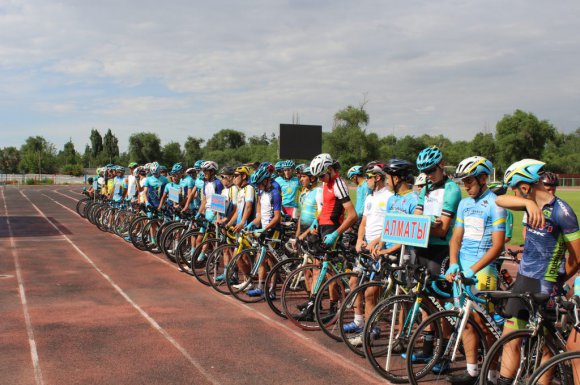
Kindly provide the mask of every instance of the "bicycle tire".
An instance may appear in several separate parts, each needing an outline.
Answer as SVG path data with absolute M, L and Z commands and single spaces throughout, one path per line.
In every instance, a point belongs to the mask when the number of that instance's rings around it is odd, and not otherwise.
M 337 341 L 342 341 L 340 330 L 338 326 L 339 310 L 346 297 L 350 291 L 350 278 L 358 277 L 360 273 L 352 272 L 345 272 L 334 275 L 323 283 L 317 293 L 314 304 L 315 316 L 321 330 L 329 337 Z M 331 306 L 330 291 L 334 289 L 337 303 Z M 330 307 L 335 305 L 335 309 Z
M 225 280 L 225 276 L 227 271 L 227 265 L 223 264 L 224 258 L 224 254 L 228 249 L 231 253 L 230 258 L 237 252 L 237 245 L 224 244 L 220 246 L 210 255 L 208 257 L 205 268 L 206 277 L 207 281 L 213 289 L 222 294 L 227 295 L 231 294 Z M 223 276 L 221 280 L 216 278 Z
M 558 375 L 554 376 L 548 385 L 574 385 L 574 378 L 580 378 L 580 366 L 580 351 L 571 351 L 567 352 L 561 353 L 553 357 L 541 365 L 532 375 L 529 382 L 529 385 L 538 385 L 538 381 L 551 370 Z M 571 362 L 576 361 L 577 368 L 574 368 Z
M 268 274 L 266 281 L 268 283 L 265 287 L 265 298 L 271 310 L 279 317 L 286 318 L 281 301 L 281 293 L 283 284 L 286 279 L 288 274 L 300 266 L 303 260 L 302 258 L 288 258 L 288 259 L 278 262 L 271 270 Z

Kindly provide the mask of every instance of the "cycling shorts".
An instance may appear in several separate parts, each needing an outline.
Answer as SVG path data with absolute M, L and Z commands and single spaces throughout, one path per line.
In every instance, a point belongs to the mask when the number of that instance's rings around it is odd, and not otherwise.
M 442 266 L 444 261 L 449 255 L 449 245 L 429 245 L 428 248 L 415 248 L 416 260 L 419 265 L 427 266 L 429 274 L 434 277 L 438 277 L 444 274 L 447 266 Z

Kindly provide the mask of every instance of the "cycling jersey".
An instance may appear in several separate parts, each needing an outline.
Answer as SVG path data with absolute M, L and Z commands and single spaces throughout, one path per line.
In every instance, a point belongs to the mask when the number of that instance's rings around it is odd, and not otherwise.
M 323 206 L 318 219 L 319 225 L 323 226 L 339 227 L 343 220 L 344 210 L 343 204 L 350 201 L 350 198 L 348 193 L 348 189 L 343 179 L 338 176 L 330 179 L 329 183 L 323 183 L 322 189 L 323 191 Z
M 413 214 L 418 202 L 419 197 L 417 193 L 411 190 L 408 191 L 408 192 L 402 195 L 398 194 L 393 195 L 389 200 L 387 206 L 388 213 L 389 212 L 404 214 Z
M 195 187 L 197 191 L 197 195 L 195 199 L 192 200 L 192 207 L 195 208 L 199 208 L 201 204 L 201 200 L 203 192 L 205 180 L 204 179 L 203 173 L 199 172 L 197 179 L 195 181 Z
M 215 179 L 212 181 L 205 181 L 204 186 L 204 191 L 203 189 L 205 199 L 206 199 L 205 203 L 205 207 L 206 211 L 210 210 L 212 196 L 214 193 L 217 194 L 221 194 L 221 193 L 223 189 L 223 185 L 219 179 Z
M 255 203 L 255 190 L 253 186 L 248 184 L 239 190 L 237 196 L 237 213 L 236 224 L 240 224 L 242 220 L 244 213 L 246 209 L 246 203 L 248 202 Z M 242 223 L 245 225 L 251 221 L 255 218 L 253 205 L 252 207 L 252 211 L 250 214 L 246 223 Z
M 580 238 L 580 232 L 576 215 L 570 206 L 558 197 L 554 197 L 551 202 L 543 206 L 542 210 L 545 218 L 545 225 L 541 228 L 533 228 L 526 223 L 527 229 L 523 253 L 519 269 L 521 275 L 550 282 L 561 282 L 565 273 L 565 262 L 566 242 L 571 242 Z
M 505 209 L 497 206 L 495 202 L 497 197 L 491 190 L 488 190 L 479 197 L 475 199 L 470 197 L 466 197 L 459 203 L 455 227 L 463 228 L 464 232 L 459 253 L 459 264 L 463 270 L 468 269 L 481 259 L 486 252 L 492 247 L 492 233 L 498 231 L 505 232 L 505 224 L 506 216 Z M 495 269 L 495 264 L 493 264 L 492 274 Z
M 384 225 L 388 202 L 393 195 L 393 193 L 389 191 L 387 187 L 385 187 L 380 190 L 375 191 L 366 197 L 364 207 L 363 215 L 366 219 L 365 230 L 365 240 L 368 242 L 380 237 Z
M 417 208 L 421 209 L 424 215 L 428 215 L 434 218 L 442 216 L 447 216 L 452 218 L 450 229 L 454 228 L 455 216 L 459 203 L 461 200 L 461 193 L 458 185 L 446 176 L 444 182 L 438 185 L 429 184 L 422 189 L 418 199 Z M 451 229 L 444 238 L 430 235 L 429 241 L 429 245 L 448 245 L 452 234 Z
M 316 187 L 310 190 L 303 190 L 301 194 L 299 199 L 300 205 L 300 220 L 301 226 L 305 227 L 309 227 L 314 221 L 317 217 L 322 208 L 322 190 L 320 187 Z
M 274 180 L 279 184 L 282 197 L 282 205 L 285 207 L 298 207 L 297 200 L 298 193 L 300 186 L 298 178 L 294 177 L 287 179 L 282 177 L 278 177 Z
M 137 178 L 133 175 L 129 175 L 127 178 L 127 200 L 132 200 L 136 198 L 137 192 Z
M 168 182 L 167 178 L 163 176 L 156 177 L 152 175 L 146 178 L 143 187 L 147 187 L 146 201 L 147 199 L 147 205 L 150 206 L 158 207 L 159 205 L 163 189 Z
M 372 193 L 372 190 L 368 187 L 368 183 L 365 179 L 358 187 L 357 185 L 356 194 L 355 210 L 359 218 L 363 217 L 363 213 L 365 208 L 365 200 L 368 195 Z
M 268 191 L 264 191 L 260 190 L 258 193 L 260 201 L 260 216 L 262 229 L 269 225 L 272 220 L 274 216 L 275 211 L 281 211 L 282 205 L 282 199 L 280 193 L 277 189 L 272 188 Z
M 513 213 L 509 210 L 506 209 L 506 224 L 505 237 L 508 238 L 512 238 L 513 234 Z
M 113 180 L 113 201 L 118 202 L 120 202 L 122 199 L 124 191 L 127 189 L 127 182 L 125 178 L 124 177 L 116 176 Z
M 180 181 L 180 188 L 184 197 L 188 197 L 190 191 L 192 191 L 196 186 L 196 181 L 189 175 L 188 175 Z M 194 201 L 196 200 L 192 199 L 189 205 L 190 207 L 188 208 L 192 209 L 196 208 Z
M 224 188 L 222 191 L 221 195 L 225 197 L 226 199 L 226 207 L 225 216 L 228 216 L 234 209 L 236 205 L 237 200 L 238 188 L 236 185 L 233 185 L 228 188 Z

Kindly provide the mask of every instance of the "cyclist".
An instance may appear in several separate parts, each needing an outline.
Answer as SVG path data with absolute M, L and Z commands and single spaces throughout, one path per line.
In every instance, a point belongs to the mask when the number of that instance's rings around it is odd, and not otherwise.
M 461 197 L 459 186 L 447 176 L 444 169 L 445 163 L 442 152 L 435 146 L 424 148 L 419 154 L 416 161 L 417 168 L 426 175 L 428 183 L 421 191 L 414 214 L 421 215 L 427 215 L 431 217 L 431 223 L 430 234 L 427 248 L 415 248 L 416 263 L 427 267 L 429 274 L 433 277 L 437 277 L 445 272 L 444 263 L 449 254 L 449 244 L 457 210 Z M 434 332 L 426 332 L 422 353 L 415 354 L 413 359 L 419 360 L 432 357 L 434 342 Z M 440 374 L 447 370 L 448 366 L 438 362 L 432 369 L 435 374 Z M 444 324 L 444 333 L 449 333 L 448 325 Z
M 562 285 L 577 272 L 580 265 L 580 233 L 577 216 L 570 206 L 565 201 L 551 194 L 541 181 L 545 163 L 534 159 L 524 159 L 513 164 L 507 169 L 503 182 L 511 188 L 516 196 L 499 196 L 496 201 L 499 206 L 515 210 L 526 210 L 529 216 L 526 224 L 527 232 L 523 253 L 515 283 L 511 290 L 514 294 L 528 292 L 555 295 L 561 292 Z M 506 385 L 511 384 L 519 365 L 520 350 L 519 346 L 521 341 L 516 340 L 504 346 L 502 356 L 510 359 L 502 359 L 502 363 L 498 385 Z M 504 335 L 526 327 L 529 316 L 527 309 L 517 300 L 509 299 L 505 310 L 513 317 L 505 321 Z M 566 250 L 570 254 L 565 257 Z
M 168 205 L 170 211 L 175 212 L 179 211 L 180 205 L 183 199 L 183 193 L 181 180 L 183 173 L 183 167 L 180 162 L 173 165 L 173 166 L 170 172 L 170 176 L 171 180 L 165 185 L 163 194 L 159 203 L 158 210 L 161 211 L 167 199 L 171 201 Z
M 112 200 L 117 203 L 122 201 L 124 195 L 125 195 L 127 188 L 127 180 L 124 175 L 125 169 L 120 166 L 115 166 L 114 170 L 115 176 L 113 179 L 113 189 Z
M 383 228 L 389 200 L 393 195 L 386 183 L 385 163 L 378 161 L 374 161 L 365 166 L 365 172 L 367 187 L 372 192 L 365 198 L 363 214 L 360 223 L 357 240 L 355 248 L 358 253 L 368 249 L 368 245 L 375 239 L 380 237 Z M 368 317 L 376 304 L 376 291 L 369 290 L 364 294 L 370 301 L 365 308 L 362 296 L 356 298 L 354 309 L 354 321 L 343 326 L 345 332 L 355 334 L 355 336 L 350 338 L 351 344 L 355 346 L 362 346 L 362 338 L 361 334 L 363 330 L 365 322 L 365 315 Z M 350 287 L 355 287 L 359 277 L 352 277 L 350 280 Z M 360 271 L 360 265 L 356 265 L 354 271 Z
M 424 173 L 420 173 L 415 180 L 414 185 L 418 189 L 419 193 L 427 184 L 427 178 L 425 174 Z
M 258 188 L 258 195 L 256 213 L 256 218 L 246 226 L 248 229 L 261 228 L 257 231 L 262 239 L 266 237 L 275 239 L 279 238 L 280 234 L 279 228 L 281 220 L 282 198 L 279 191 L 272 187 L 271 173 L 267 167 L 259 167 L 252 175 L 250 179 L 250 183 Z M 267 268 L 263 264 L 258 267 L 258 287 L 253 289 L 248 287 L 248 296 L 258 297 L 264 295 L 264 285 L 267 274 Z
M 363 171 L 362 166 L 357 165 L 350 168 L 347 172 L 347 178 L 353 181 L 357 187 L 356 194 L 355 210 L 357 214 L 359 221 L 356 223 L 360 223 L 361 218 L 362 218 L 365 205 L 365 200 L 367 196 L 371 193 L 372 189 L 369 187 Z
M 450 251 L 450 266 L 445 274 L 451 283 L 460 271 L 465 278 L 477 278 L 476 290 L 497 290 L 498 273 L 494 262 L 504 248 L 506 214 L 504 209 L 495 204 L 496 196 L 487 186 L 487 181 L 493 170 L 492 162 L 478 155 L 462 160 L 457 167 L 455 176 L 463 182 L 465 189 L 469 196 L 460 201 L 457 211 L 457 217 L 449 245 Z M 446 377 L 450 383 L 460 385 L 471 385 L 477 382 L 479 375 L 477 346 L 479 342 L 477 333 L 467 324 L 461 337 L 463 342 L 466 356 L 467 368 L 466 372 Z M 494 340 L 478 314 L 474 314 L 474 320 L 481 325 L 486 335 L 487 342 L 490 346 Z M 494 374 L 490 372 L 490 376 L 497 378 Z
M 150 170 L 151 176 L 147 177 L 144 182 L 143 187 L 144 193 L 146 197 L 146 205 L 155 208 L 159 207 L 160 200 L 166 184 L 169 182 L 165 177 L 160 175 L 160 166 L 158 162 L 152 162 L 150 166 Z
M 283 209 L 284 213 L 292 218 L 297 218 L 297 197 L 300 184 L 298 178 L 293 175 L 295 164 L 295 162 L 291 160 L 282 161 L 281 168 L 282 166 L 282 175 L 276 178 L 275 180 L 281 188 Z
M 185 200 L 184 205 L 188 199 L 190 194 L 195 190 L 196 176 L 196 171 L 193 167 L 189 168 L 185 171 L 185 175 L 181 178 L 180 187 L 182 192 L 182 196 L 183 196 Z M 188 202 L 188 206 L 184 206 L 183 209 L 188 209 L 193 211 L 195 209 L 194 204 L 192 199 Z
M 201 202 L 199 211 L 197 215 L 205 215 L 206 220 L 213 222 L 215 215 L 214 211 L 210 209 L 212 196 L 214 194 L 221 194 L 223 189 L 223 185 L 219 179 L 217 179 L 216 175 L 218 167 L 217 163 L 213 161 L 206 161 L 202 164 L 201 168 L 203 172 L 205 181 L 203 192 L 203 197 Z
M 204 174 L 201 168 L 204 162 L 205 161 L 200 159 L 196 161 L 193 168 L 197 173 L 197 177 L 194 182 L 194 188 L 189 189 L 187 200 L 185 204 L 184 211 L 190 209 L 195 210 L 199 210 L 201 203 L 201 199 L 203 192 L 205 181 Z
M 280 160 L 276 162 L 274 166 L 274 169 L 276 176 L 275 178 L 283 176 L 283 165 L 284 161 L 282 160 Z
M 159 170 L 160 175 L 166 178 L 170 175 L 168 175 L 168 170 L 166 166 L 162 165 L 160 165 Z
M 556 190 L 559 185 L 559 180 L 556 174 L 552 172 L 546 172 L 542 174 L 542 175 L 540 180 L 543 184 L 547 192 L 554 196 L 556 192 Z M 527 219 L 527 213 L 524 213 L 522 219 L 522 226 L 523 224 L 522 232 L 522 236 L 525 241 L 527 226 L 526 228 Z
M 132 201 L 136 200 L 137 192 L 138 194 L 137 179 L 137 172 L 136 172 L 138 165 L 135 161 L 128 164 L 129 171 L 129 175 L 127 177 L 127 185 L 125 197 L 126 201 Z
M 311 162 L 310 167 L 311 173 L 322 181 L 323 201 L 322 209 L 318 217 L 318 227 L 315 232 L 326 247 L 334 247 L 340 236 L 354 224 L 358 218 L 354 206 L 351 202 L 346 184 L 339 174 L 340 164 L 332 158 L 330 154 L 324 153 L 316 156 Z M 313 314 L 314 298 L 310 298 L 306 306 L 302 308 L 296 319 L 299 320 L 306 320 L 313 319 Z M 328 315 L 326 316 L 330 319 L 336 315 L 337 305 L 338 305 L 335 290 L 330 290 L 331 295 Z M 315 270 L 312 278 L 314 283 L 317 279 L 319 271 Z M 346 211 L 346 219 L 343 218 Z
M 226 209 L 225 213 L 218 215 L 217 223 L 221 225 L 225 224 L 231 219 L 234 212 L 237 200 L 238 188 L 234 183 L 234 167 L 226 166 L 221 169 L 220 173 L 221 181 L 224 187 L 221 194 L 226 198 Z
M 246 166 L 239 166 L 234 171 L 234 184 L 238 187 L 237 202 L 235 211 L 227 225 L 229 227 L 234 225 L 234 231 L 239 232 L 251 221 L 254 219 L 255 215 L 254 209 L 255 195 L 255 188 L 249 183 L 249 179 L 252 172 L 250 168 Z
M 300 214 L 297 225 L 296 236 L 297 239 L 303 239 L 307 236 L 312 225 L 316 223 L 316 219 L 322 208 L 322 189 L 317 186 L 317 178 L 311 174 L 310 166 L 306 166 L 300 175 L 300 181 L 302 188 L 299 199 L 300 209 Z

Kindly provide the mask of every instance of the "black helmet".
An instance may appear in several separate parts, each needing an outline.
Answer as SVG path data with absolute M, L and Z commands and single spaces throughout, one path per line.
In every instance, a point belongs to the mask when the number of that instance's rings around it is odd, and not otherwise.
M 227 175 L 229 176 L 234 174 L 234 168 L 229 166 L 225 166 L 221 169 L 220 174 L 221 175 Z
M 504 184 L 500 182 L 492 182 L 487 184 L 488 187 L 492 192 L 498 196 L 503 195 L 507 192 L 507 185 Z
M 414 165 L 406 160 L 396 159 L 390 159 L 386 164 L 383 170 L 388 174 L 398 176 L 406 180 L 407 180 L 412 173 Z
M 557 175 L 555 173 L 551 172 L 545 172 L 541 177 L 540 179 L 544 185 L 553 186 L 559 186 L 559 179 Z

